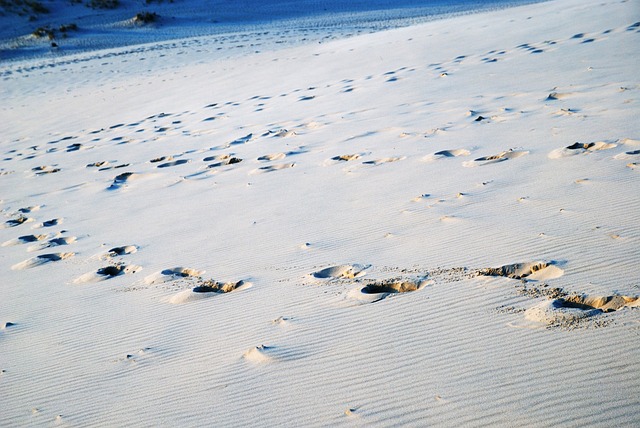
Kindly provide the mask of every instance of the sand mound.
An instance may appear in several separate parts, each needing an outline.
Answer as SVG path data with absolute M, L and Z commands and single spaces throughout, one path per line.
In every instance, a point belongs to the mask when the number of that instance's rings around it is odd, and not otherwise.
M 244 352 L 242 358 L 250 362 L 259 364 L 272 362 L 275 358 L 273 356 L 268 354 L 275 348 L 263 345 L 253 347 L 248 350 Z

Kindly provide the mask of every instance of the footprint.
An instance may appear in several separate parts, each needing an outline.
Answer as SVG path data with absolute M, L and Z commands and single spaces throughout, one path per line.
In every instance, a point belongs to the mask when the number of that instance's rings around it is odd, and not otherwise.
M 529 308 L 525 312 L 525 320 L 545 324 L 549 326 L 568 327 L 599 313 L 599 310 L 586 310 L 565 306 L 564 300 L 559 299 L 548 300 Z
M 563 299 L 560 299 L 565 307 L 573 307 L 584 310 L 597 309 L 601 310 L 603 312 L 613 312 L 626 307 L 640 307 L 640 297 L 635 296 L 635 297 L 619 295 L 616 294 L 609 296 L 571 295 Z
M 354 154 L 341 155 L 333 157 L 332 156 L 331 160 L 336 161 L 341 161 L 346 162 L 359 159 L 360 158 L 360 154 Z
M 16 324 L 12 322 L 6 321 L 0 328 L 0 330 L 5 330 L 12 327 L 16 326 Z M 4 371 L 1 372 L 4 373 Z
M 339 265 L 337 266 L 329 267 L 313 273 L 311 274 L 314 278 L 323 279 L 350 279 L 360 277 L 366 274 L 365 267 L 358 265 Z
M 558 262 L 551 261 L 551 262 L 538 261 L 536 262 L 518 263 L 506 265 L 496 268 L 479 269 L 478 274 L 484 276 L 498 276 L 515 279 L 545 280 L 557 278 L 563 275 L 564 271 L 557 266 Z
M 221 283 L 212 280 L 208 280 L 199 285 L 192 290 L 195 293 L 217 293 L 221 294 L 230 292 L 241 288 L 247 284 L 243 280 L 233 283 Z
M 3 247 L 35 242 L 40 241 L 46 239 L 49 235 L 25 235 L 4 242 L 2 245 Z
M 617 295 L 603 296 L 572 295 L 563 298 L 547 300 L 530 308 L 525 311 L 525 318 L 530 321 L 546 324 L 548 326 L 570 328 L 577 326 L 580 322 L 604 312 L 613 312 L 628 307 L 640 307 L 640 298 L 636 297 Z
M 561 108 L 561 109 L 555 112 L 554 115 L 559 116 L 572 116 L 579 112 L 581 110 L 575 109 L 565 108 Z
M 33 226 L 32 229 L 45 228 L 57 226 L 61 225 L 63 223 L 63 219 L 61 218 L 56 218 L 54 219 L 48 220 L 41 223 Z
M 200 271 L 190 268 L 176 267 L 174 268 L 166 269 L 160 272 L 161 274 L 170 276 L 185 277 L 194 277 L 202 275 L 206 271 Z
M 48 241 L 28 247 L 27 251 L 29 252 L 38 251 L 43 249 L 48 248 L 64 245 L 68 245 L 73 243 L 77 241 L 76 237 L 70 236 L 72 237 L 62 237 L 54 238 Z
M 131 164 L 126 163 L 125 164 L 121 164 L 99 168 L 98 171 L 105 171 L 114 169 L 118 169 L 127 167 Z
M 169 162 L 164 163 L 157 165 L 157 168 L 166 168 L 181 165 L 191 162 L 190 161 L 189 159 L 179 159 L 181 160 L 177 160 Z
M 40 208 L 43 206 L 37 205 L 36 206 L 32 206 L 21 208 L 18 210 L 19 212 L 24 214 L 29 213 L 40 210 Z
M 16 227 L 22 224 L 35 221 L 33 218 L 31 218 L 24 216 L 20 215 L 20 216 L 14 219 L 7 220 L 4 224 L 4 228 Z
M 252 283 L 241 280 L 236 282 L 221 283 L 213 280 L 201 280 L 197 286 L 192 289 L 184 290 L 170 297 L 168 302 L 174 304 L 180 304 L 189 302 L 199 300 L 221 294 L 244 290 L 251 287 Z
M 243 137 L 237 139 L 231 142 L 226 145 L 227 147 L 235 145 L 240 145 L 245 144 L 253 140 L 254 138 L 252 133 L 249 134 Z
M 44 254 L 24 261 L 14 265 L 10 268 L 13 270 L 20 270 L 37 267 L 38 266 L 49 263 L 67 259 L 72 257 L 76 253 L 53 253 L 51 254 Z
M 400 161 L 405 159 L 407 157 L 403 156 L 399 156 L 401 157 L 390 157 L 378 159 L 377 160 L 367 161 L 363 162 L 363 164 L 368 165 L 376 165 L 374 166 L 381 165 L 386 163 L 390 163 Z
M 575 155 L 592 153 L 596 151 L 605 150 L 617 147 L 617 144 L 613 143 L 608 143 L 601 141 L 598 142 L 584 143 L 577 142 L 571 145 L 564 148 L 552 150 L 547 156 L 551 159 L 556 159 Z
M 264 155 L 257 158 L 258 161 L 271 161 L 284 159 L 287 155 L 284 153 L 278 152 L 280 153 L 276 153 Z
M 464 149 L 452 149 L 450 150 L 445 150 L 436 152 L 430 155 L 425 156 L 422 160 L 427 162 L 437 160 L 457 157 L 470 155 L 472 153 L 468 150 Z
M 554 91 L 554 92 L 549 93 L 549 94 L 545 100 L 546 101 L 554 101 L 562 99 L 572 95 L 571 93 L 559 93 Z
M 99 162 L 94 162 L 86 165 L 86 168 L 98 168 L 110 166 L 108 161 L 97 161 Z
M 205 162 L 217 161 L 221 162 L 224 161 L 228 161 L 231 157 L 231 155 L 229 154 L 220 154 L 222 155 L 210 156 L 206 157 L 202 160 Z
M 272 172 L 285 169 L 291 168 L 295 166 L 295 163 L 286 163 L 284 164 L 272 165 L 261 167 L 250 172 L 252 173 L 249 174 L 258 174 Z
M 619 154 L 615 156 L 614 155 L 614 159 L 623 160 L 629 159 L 633 159 L 639 156 L 640 156 L 640 150 L 633 150 L 635 151 L 630 151 Z
M 32 171 L 34 171 L 36 175 L 40 176 L 41 175 L 51 174 L 56 173 L 62 171 L 60 170 L 62 169 L 49 166 L 40 166 L 32 168 Z
M 215 168 L 227 165 L 231 165 L 236 164 L 242 162 L 242 158 L 232 157 L 227 157 L 222 160 L 222 161 L 212 164 L 208 165 L 208 168 Z
M 200 271 L 195 269 L 182 267 L 173 267 L 175 268 L 166 269 L 148 276 L 143 281 L 148 285 L 158 284 L 182 278 L 195 278 L 199 277 L 206 272 L 204 270 Z
M 137 246 L 133 245 L 126 245 L 128 246 L 115 247 L 109 250 L 107 254 L 108 257 L 122 256 L 130 254 L 137 252 Z
M 149 160 L 151 161 L 148 162 L 152 163 L 156 163 L 160 162 L 171 161 L 173 160 L 173 156 L 162 156 L 160 157 Z
M 95 272 L 90 272 L 79 277 L 74 280 L 74 283 L 82 283 L 102 281 L 123 275 L 136 273 L 142 269 L 141 266 L 120 264 L 111 265 L 100 268 Z
M 127 186 L 127 184 L 133 180 L 138 179 L 141 175 L 131 172 L 126 172 L 121 174 L 120 174 L 115 177 L 112 184 L 108 188 L 108 190 L 116 190 Z
M 451 150 L 445 150 L 434 153 L 434 155 L 444 157 L 452 157 L 465 156 L 470 155 L 470 151 L 465 149 L 455 149 Z
M 432 283 L 433 282 L 424 277 L 412 279 L 399 277 L 400 278 L 394 278 L 382 280 L 368 280 L 358 284 L 358 287 L 350 291 L 349 296 L 353 299 L 362 303 L 373 303 L 399 294 L 417 291 Z
M 506 161 L 510 159 L 514 159 L 525 155 L 529 153 L 529 151 L 518 151 L 511 149 L 508 150 L 495 155 L 487 156 L 478 158 L 471 162 L 464 162 L 463 165 L 469 167 L 480 165 L 480 166 L 490 164 Z
M 72 152 L 80 150 L 87 147 L 84 146 L 80 143 L 75 143 L 68 146 L 67 145 L 66 151 L 68 152 Z

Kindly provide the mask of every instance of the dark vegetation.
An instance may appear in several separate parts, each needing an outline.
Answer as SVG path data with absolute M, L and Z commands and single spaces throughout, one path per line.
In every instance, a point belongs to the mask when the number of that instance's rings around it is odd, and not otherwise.
M 50 12 L 40 1 L 36 0 L 0 0 L 0 7 L 4 12 L 21 15 L 27 15 L 31 16 L 39 14 L 46 14 Z
M 90 7 L 94 9 L 114 9 L 118 7 L 120 3 L 119 4 L 119 0 L 89 0 L 87 4 Z
M 154 12 L 140 12 L 142 13 L 137 13 L 133 20 L 134 20 L 135 23 L 146 24 L 153 23 L 157 21 L 159 17 L 159 15 Z
M 78 30 L 78 26 L 74 23 L 61 25 L 57 28 L 52 28 L 48 26 L 43 27 L 39 27 L 33 31 L 32 35 L 38 38 L 46 37 L 50 40 L 54 40 L 59 32 L 62 38 L 67 38 L 69 32 Z

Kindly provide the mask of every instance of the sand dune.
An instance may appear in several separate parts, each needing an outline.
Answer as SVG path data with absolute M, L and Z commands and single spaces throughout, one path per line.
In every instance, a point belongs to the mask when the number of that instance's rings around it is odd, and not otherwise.
M 34 50 L 0 62 L 2 129 L 0 224 L 0 389 L 2 426 L 527 426 L 634 426 L 640 418 L 638 261 L 640 196 L 637 59 L 637 2 L 565 0 L 452 16 L 441 20 L 396 22 L 399 10 L 362 11 L 363 25 L 329 14 L 288 21 L 281 28 L 258 23 L 249 28 L 218 21 L 220 33 L 170 40 L 168 17 L 155 27 L 113 26 L 100 33 L 86 26 L 56 50 L 46 41 L 24 41 L 20 48 Z M 91 50 L 112 34 L 131 34 L 131 44 Z M 134 5 L 127 3 L 116 23 L 129 23 Z M 171 2 L 153 2 L 144 8 L 170 11 Z M 73 42 L 88 46 L 70 53 Z

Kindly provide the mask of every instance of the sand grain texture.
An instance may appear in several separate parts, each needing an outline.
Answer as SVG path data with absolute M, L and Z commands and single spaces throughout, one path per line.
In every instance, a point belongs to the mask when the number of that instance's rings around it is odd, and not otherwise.
M 309 23 L 288 35 L 287 30 L 212 36 L 58 56 L 53 52 L 0 63 L 1 86 L 0 233 L 0 426 L 568 426 L 635 426 L 640 418 L 640 386 L 638 249 L 640 245 L 640 141 L 637 55 L 640 32 L 637 1 L 565 0 L 464 15 L 353 37 L 320 37 Z

